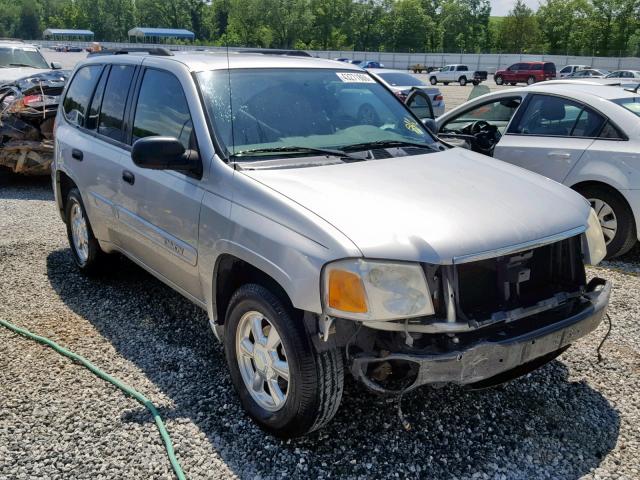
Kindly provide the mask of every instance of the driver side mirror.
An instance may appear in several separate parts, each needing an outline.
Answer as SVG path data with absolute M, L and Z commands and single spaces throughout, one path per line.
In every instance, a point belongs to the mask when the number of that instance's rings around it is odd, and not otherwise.
M 431 118 L 426 118 L 422 120 L 422 121 L 425 126 L 431 133 L 436 134 L 437 134 L 438 129 L 437 124 L 435 120 Z
M 192 172 L 196 173 L 200 171 L 200 159 L 197 151 L 193 150 L 186 150 L 180 141 L 174 137 L 151 136 L 138 139 L 133 145 L 131 156 L 134 163 L 138 166 L 142 168 L 158 170 L 174 170 L 184 172 Z
M 51 62 L 51 64 L 50 64 L 52 69 L 57 70 L 62 69 L 62 64 L 58 62 Z

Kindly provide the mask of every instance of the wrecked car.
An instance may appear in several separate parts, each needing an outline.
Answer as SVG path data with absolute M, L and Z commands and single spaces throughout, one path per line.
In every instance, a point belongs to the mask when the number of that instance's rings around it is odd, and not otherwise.
M 34 74 L 0 86 L 0 166 L 16 173 L 28 175 L 49 175 L 53 152 L 53 128 L 61 94 L 67 78 L 67 72 L 60 70 Z
M 599 325 L 608 305 L 611 284 L 599 278 L 588 279 L 584 264 L 597 264 L 607 252 L 597 215 L 579 193 L 544 177 L 476 153 L 443 145 L 391 91 L 359 67 L 320 59 L 258 54 L 185 53 L 153 48 L 146 53 L 124 51 L 93 56 L 78 65 L 66 89 L 56 125 L 52 178 L 58 210 L 66 226 L 73 261 L 86 275 L 99 271 L 114 251 L 125 255 L 207 311 L 215 335 L 223 342 L 230 375 L 243 407 L 260 427 L 280 437 L 300 436 L 324 426 L 335 414 L 341 401 L 345 371 L 376 393 L 398 395 L 424 385 L 454 384 L 475 389 L 499 384 L 543 366 Z M 376 115 L 357 115 L 365 103 Z

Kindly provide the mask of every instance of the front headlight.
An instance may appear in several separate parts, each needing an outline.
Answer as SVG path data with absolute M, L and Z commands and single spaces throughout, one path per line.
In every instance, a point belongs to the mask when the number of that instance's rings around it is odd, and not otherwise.
M 592 208 L 590 211 L 588 222 L 588 227 L 583 237 L 583 249 L 585 256 L 585 263 L 592 265 L 596 265 L 602 261 L 606 255 L 607 251 L 605 240 L 597 214 Z
M 356 320 L 387 320 L 407 318 L 434 314 L 434 310 L 424 271 L 420 265 L 412 263 L 402 263 L 382 261 L 370 261 L 359 259 L 349 259 L 331 263 L 325 267 L 323 278 L 323 294 L 325 310 L 329 315 Z

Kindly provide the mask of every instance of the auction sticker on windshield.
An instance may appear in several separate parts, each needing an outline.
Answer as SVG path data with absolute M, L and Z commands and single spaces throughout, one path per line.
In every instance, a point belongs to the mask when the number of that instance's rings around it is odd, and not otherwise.
M 336 74 L 343 82 L 348 83 L 375 83 L 375 80 L 366 73 L 360 73 L 340 72 L 336 72 Z

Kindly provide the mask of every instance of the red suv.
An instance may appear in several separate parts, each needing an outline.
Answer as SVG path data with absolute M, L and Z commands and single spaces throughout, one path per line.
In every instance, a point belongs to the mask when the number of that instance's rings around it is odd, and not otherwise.
M 550 62 L 524 62 L 517 63 L 504 70 L 497 70 L 494 76 L 495 83 L 498 85 L 509 84 L 513 85 L 524 82 L 530 85 L 537 82 L 552 79 L 556 77 L 556 67 L 554 63 Z

